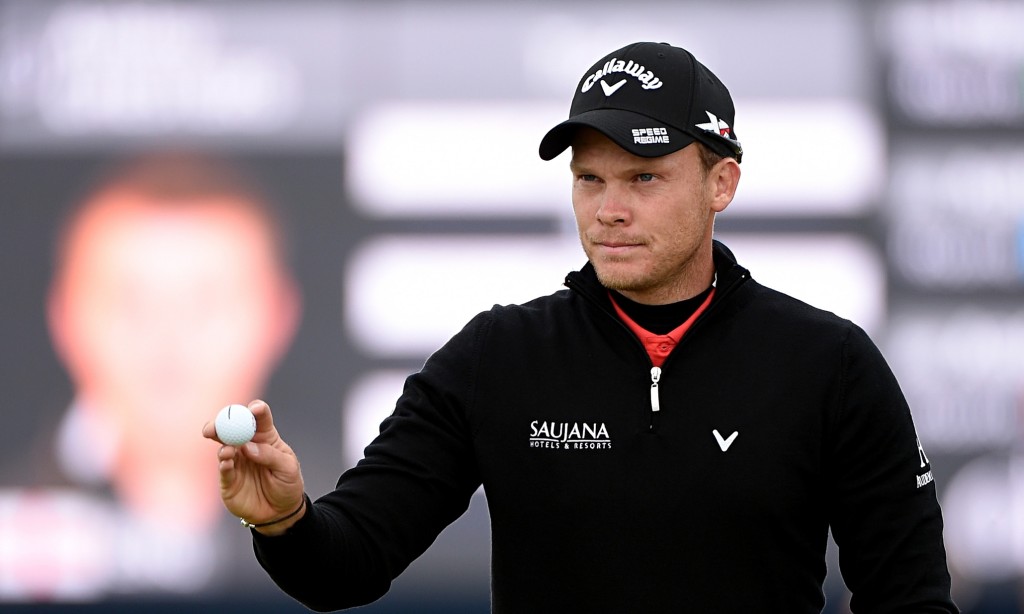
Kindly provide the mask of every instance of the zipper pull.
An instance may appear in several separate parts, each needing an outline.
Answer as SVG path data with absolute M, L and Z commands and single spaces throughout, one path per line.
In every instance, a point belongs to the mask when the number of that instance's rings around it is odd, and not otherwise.
M 652 412 L 656 412 L 660 411 L 660 403 L 658 387 L 661 375 L 661 368 L 656 366 L 651 368 L 651 379 L 652 383 L 651 388 L 651 404 Z

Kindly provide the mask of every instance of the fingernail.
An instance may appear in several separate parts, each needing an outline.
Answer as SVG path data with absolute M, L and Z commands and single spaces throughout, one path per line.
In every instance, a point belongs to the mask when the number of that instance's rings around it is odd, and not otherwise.
M 251 442 L 245 444 L 247 454 L 251 456 L 258 456 L 259 453 L 257 445 Z

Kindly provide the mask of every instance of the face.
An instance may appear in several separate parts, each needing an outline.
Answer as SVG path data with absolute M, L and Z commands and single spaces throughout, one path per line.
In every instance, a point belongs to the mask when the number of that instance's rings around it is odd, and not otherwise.
M 297 317 L 297 295 L 277 256 L 266 220 L 245 206 L 226 197 L 186 203 L 153 203 L 140 194 L 113 191 L 100 195 L 77 222 L 66 247 L 66 256 L 53 286 L 50 307 L 51 326 L 59 350 L 81 396 L 110 414 L 131 441 L 145 441 L 150 448 L 194 440 L 195 428 L 216 409 L 231 402 L 246 402 L 258 392 L 290 340 Z
M 300 304 L 297 288 L 280 260 L 271 220 L 239 196 L 192 196 L 173 201 L 159 200 L 126 188 L 111 188 L 88 201 L 62 243 L 62 254 L 49 296 L 48 313 L 53 342 L 73 381 L 80 409 L 103 427 L 116 444 L 110 478 L 120 501 L 137 516 L 190 528 L 210 527 L 221 514 L 215 472 L 209 471 L 207 442 L 197 435 L 197 427 L 225 404 L 252 400 L 289 344 L 299 318 Z
M 720 161 L 705 176 L 698 148 L 692 145 L 665 156 L 653 158 L 638 157 L 626 151 L 596 131 L 583 128 L 573 141 L 571 169 L 573 174 L 572 202 L 582 245 L 602 284 L 633 300 L 648 304 L 666 304 L 694 296 L 708 287 L 713 277 L 711 245 L 714 215 L 724 209 L 731 201 L 739 175 L 738 165 L 730 157 Z

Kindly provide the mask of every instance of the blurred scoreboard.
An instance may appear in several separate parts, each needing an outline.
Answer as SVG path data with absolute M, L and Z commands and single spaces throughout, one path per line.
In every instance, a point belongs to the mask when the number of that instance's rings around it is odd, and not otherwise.
M 890 322 L 885 347 L 915 412 L 919 435 L 941 459 L 945 483 L 940 489 L 947 527 L 946 542 L 964 606 L 986 602 L 986 587 L 1017 586 L 1024 571 L 1024 460 L 1024 244 L 1024 37 L 1024 2 L 928 2 L 877 3 L 874 33 L 880 55 L 879 82 L 887 124 L 890 165 L 887 195 L 881 206 L 890 292 Z M 1024 608 L 1019 597 L 1010 597 L 1011 612 Z

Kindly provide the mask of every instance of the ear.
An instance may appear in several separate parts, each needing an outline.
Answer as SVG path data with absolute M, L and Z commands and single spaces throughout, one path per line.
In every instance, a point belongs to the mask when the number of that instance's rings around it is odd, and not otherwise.
M 718 161 L 708 174 L 708 186 L 711 192 L 712 201 L 711 208 L 716 214 L 724 211 L 733 199 L 739 182 L 741 171 L 738 163 L 733 157 L 725 157 Z

